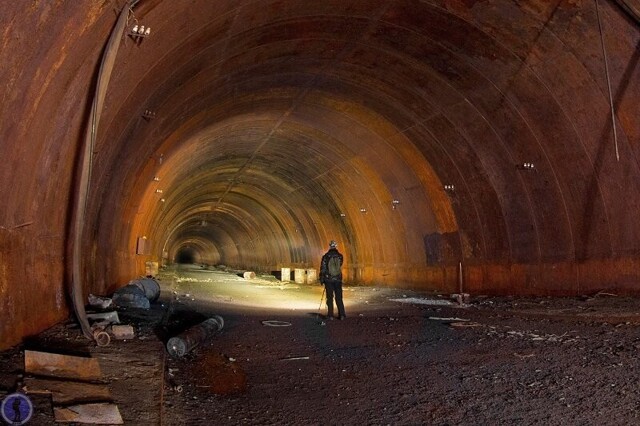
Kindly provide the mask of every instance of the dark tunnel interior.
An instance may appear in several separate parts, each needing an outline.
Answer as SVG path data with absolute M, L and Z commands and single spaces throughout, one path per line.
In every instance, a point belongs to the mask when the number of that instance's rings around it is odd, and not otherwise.
M 175 263 L 180 264 L 193 264 L 197 263 L 197 259 L 196 252 L 193 248 L 189 247 L 185 247 L 176 252 Z
M 640 177 L 640 37 L 637 1 L 326 0 L 318 3 L 299 0 L 108 0 L 87 2 L 12 2 L 0 10 L 3 33 L 0 49 L 0 141 L 0 198 L 0 349 L 63 320 L 70 312 L 69 288 L 80 288 L 74 294 L 108 294 L 146 271 L 147 264 L 198 263 L 262 272 L 291 268 L 316 268 L 329 240 L 337 240 L 345 256 L 345 283 L 447 292 L 563 296 L 609 290 L 629 294 L 639 294 L 640 223 L 637 219 Z M 39 304 L 42 315 L 30 316 L 29 305 Z

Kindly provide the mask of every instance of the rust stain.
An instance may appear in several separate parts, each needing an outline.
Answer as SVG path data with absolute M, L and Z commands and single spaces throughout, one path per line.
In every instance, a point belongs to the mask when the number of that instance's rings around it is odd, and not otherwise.
M 0 265 L 0 299 L 4 299 L 5 294 L 8 290 L 9 286 L 8 285 L 8 279 L 7 266 L 3 261 Z
M 246 374 L 238 364 L 239 363 L 229 361 L 221 354 L 211 352 L 207 352 L 203 354 L 191 364 L 191 377 L 195 377 L 195 386 L 217 395 L 229 395 L 244 392 L 247 386 L 247 381 Z
M 2 35 L 2 47 L 1 51 L 6 51 L 6 50 L 10 43 L 14 38 L 9 36 L 9 35 L 14 33 L 14 27 L 13 29 L 15 17 L 9 22 L 7 22 L 3 25 L 5 25 Z

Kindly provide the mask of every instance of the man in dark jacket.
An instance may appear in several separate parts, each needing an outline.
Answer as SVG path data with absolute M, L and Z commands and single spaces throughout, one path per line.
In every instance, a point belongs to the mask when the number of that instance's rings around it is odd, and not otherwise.
M 337 249 L 337 243 L 333 240 L 329 242 L 330 249 L 322 256 L 320 271 L 320 282 L 325 285 L 326 293 L 326 299 L 328 311 L 327 318 L 333 321 L 333 305 L 334 295 L 338 311 L 339 319 L 342 320 L 346 317 L 342 295 L 342 275 L 341 268 L 343 261 L 343 255 Z

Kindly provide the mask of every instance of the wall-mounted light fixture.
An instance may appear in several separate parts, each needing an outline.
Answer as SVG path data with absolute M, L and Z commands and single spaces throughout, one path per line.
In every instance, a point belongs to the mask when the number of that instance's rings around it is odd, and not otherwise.
M 153 181 L 157 181 L 156 182 L 160 181 L 160 178 L 158 176 L 154 176 Z
M 360 208 L 360 212 L 362 213 L 366 213 L 367 211 L 367 209 L 365 208 Z
M 445 184 L 444 186 L 444 190 L 448 192 L 454 192 L 455 190 L 455 185 L 451 184 Z
M 129 36 L 134 39 L 138 43 L 143 39 L 150 36 L 151 32 L 151 30 L 150 26 L 144 27 L 146 26 L 142 25 L 134 24 L 130 29 L 128 33 Z
M 165 198 L 161 198 L 159 201 L 163 203 L 167 200 L 163 199 Z
M 528 162 L 523 162 L 525 163 L 518 164 L 517 167 L 518 169 L 523 170 L 535 170 L 535 166 L 534 163 Z
M 340 213 L 340 217 L 346 217 L 346 214 L 344 213 Z
M 148 109 L 146 109 L 142 115 L 145 120 L 149 121 L 153 119 L 156 118 L 156 112 L 154 112 Z
M 163 193 L 163 190 L 161 189 L 156 189 L 155 192 L 158 193 Z
M 393 200 L 392 201 L 392 209 L 395 210 L 400 203 L 400 201 L 396 199 L 395 199 Z

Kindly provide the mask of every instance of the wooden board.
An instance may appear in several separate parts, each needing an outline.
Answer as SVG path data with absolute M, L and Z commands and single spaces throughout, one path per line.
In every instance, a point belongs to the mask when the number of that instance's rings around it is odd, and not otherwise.
M 29 378 L 25 378 L 23 388 L 27 394 L 51 394 L 54 405 L 66 405 L 93 402 L 111 402 L 112 398 L 108 386 L 79 382 Z
M 44 376 L 75 379 L 76 380 L 95 381 L 103 378 L 98 360 L 94 358 L 88 358 L 34 351 L 25 350 L 24 354 L 25 360 L 25 372 L 31 374 Z
M 118 425 L 124 423 L 117 406 L 114 404 L 98 403 L 100 404 L 89 404 L 75 405 L 67 407 L 58 407 L 54 408 L 55 421 L 61 423 L 72 423 L 95 424 Z

